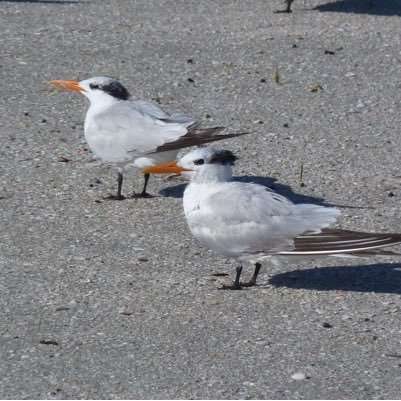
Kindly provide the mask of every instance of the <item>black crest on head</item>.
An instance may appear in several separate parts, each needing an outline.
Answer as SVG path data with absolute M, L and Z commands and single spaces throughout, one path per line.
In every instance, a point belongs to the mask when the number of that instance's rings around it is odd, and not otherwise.
M 131 97 L 127 89 L 121 84 L 117 81 L 112 81 L 100 87 L 105 92 L 117 99 L 122 100 L 127 100 Z
M 225 165 L 228 164 L 233 165 L 237 158 L 231 151 L 227 150 L 219 150 L 215 152 L 210 160 L 210 163 L 217 163 Z

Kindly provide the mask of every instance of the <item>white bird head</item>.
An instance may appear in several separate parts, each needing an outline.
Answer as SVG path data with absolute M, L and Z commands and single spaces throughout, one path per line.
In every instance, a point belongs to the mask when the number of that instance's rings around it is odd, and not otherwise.
M 146 173 L 157 174 L 174 173 L 178 174 L 185 173 L 185 176 L 189 176 L 192 183 L 205 183 L 224 182 L 229 181 L 232 177 L 232 166 L 237 158 L 230 150 L 222 150 L 209 147 L 200 147 L 184 155 L 178 162 L 172 162 L 161 164 L 147 168 Z
M 82 93 L 84 95 L 89 99 L 91 103 L 98 102 L 127 100 L 131 98 L 131 97 L 128 91 L 120 82 L 113 78 L 101 76 L 87 79 L 82 81 L 72 80 L 58 80 L 50 81 L 49 83 L 63 88 Z

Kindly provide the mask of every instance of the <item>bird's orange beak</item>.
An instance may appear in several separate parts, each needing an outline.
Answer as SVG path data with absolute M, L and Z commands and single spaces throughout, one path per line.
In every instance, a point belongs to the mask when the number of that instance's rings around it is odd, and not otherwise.
M 147 167 L 141 171 L 145 174 L 179 174 L 183 172 L 187 172 L 192 170 L 183 168 L 177 165 L 177 161 L 172 161 L 174 162 L 169 162 L 153 166 Z
M 79 86 L 79 81 L 75 80 L 52 80 L 54 81 L 50 81 L 49 84 L 55 85 L 60 87 L 66 89 L 78 92 L 85 92 L 85 90 Z

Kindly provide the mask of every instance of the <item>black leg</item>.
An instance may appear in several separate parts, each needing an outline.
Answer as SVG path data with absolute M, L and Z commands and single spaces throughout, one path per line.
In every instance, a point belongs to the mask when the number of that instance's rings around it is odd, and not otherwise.
M 142 192 L 139 194 L 135 194 L 135 192 L 134 191 L 133 198 L 150 198 L 153 196 L 146 192 L 147 187 L 150 176 L 150 174 L 146 173 L 144 175 L 144 184 Z
M 122 188 L 123 176 L 122 172 L 119 171 L 118 174 L 118 186 L 117 195 L 109 195 L 108 199 L 117 200 L 124 200 L 125 198 L 122 194 Z
M 292 12 L 291 7 L 291 5 L 294 0 L 286 0 L 287 7 L 286 7 L 285 11 L 286 13 L 290 13 Z
M 117 197 L 118 199 L 122 199 L 122 189 L 123 175 L 120 171 L 118 174 L 118 186 Z
M 256 263 L 254 273 L 251 279 L 248 284 L 248 286 L 254 286 L 256 283 L 258 275 L 260 271 L 261 265 L 260 263 Z
M 234 283 L 234 289 L 241 289 L 240 278 L 242 271 L 242 265 L 238 265 L 236 268 L 236 277 Z
M 240 277 L 242 272 L 242 265 L 238 265 L 236 268 L 236 277 L 233 285 L 224 285 L 218 289 L 225 290 L 241 290 L 242 288 L 240 281 Z
M 146 173 L 144 175 L 144 184 L 143 189 L 140 195 L 141 197 L 145 197 L 149 196 L 146 191 L 148 183 L 150 176 L 150 174 Z
M 243 288 L 241 287 L 252 287 L 256 285 L 257 278 L 259 274 L 261 268 L 261 264 L 260 263 L 256 263 L 254 273 L 251 279 L 248 283 L 242 283 L 240 282 L 240 278 L 242 271 L 242 265 L 237 266 L 236 271 L 236 277 L 233 285 L 229 286 L 225 285 L 220 288 L 220 289 L 225 290 L 229 289 L 234 290 L 239 290 Z
M 290 13 L 292 12 L 291 8 L 291 4 L 292 4 L 294 0 L 286 0 L 286 9 L 284 10 L 275 10 L 274 13 Z

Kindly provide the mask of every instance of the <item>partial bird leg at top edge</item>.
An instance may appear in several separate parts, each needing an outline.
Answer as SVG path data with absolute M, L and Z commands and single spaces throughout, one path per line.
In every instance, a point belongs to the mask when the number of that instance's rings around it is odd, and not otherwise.
M 291 8 L 291 4 L 292 4 L 294 0 L 286 0 L 286 8 L 283 10 L 275 10 L 274 13 L 290 13 L 292 12 Z

